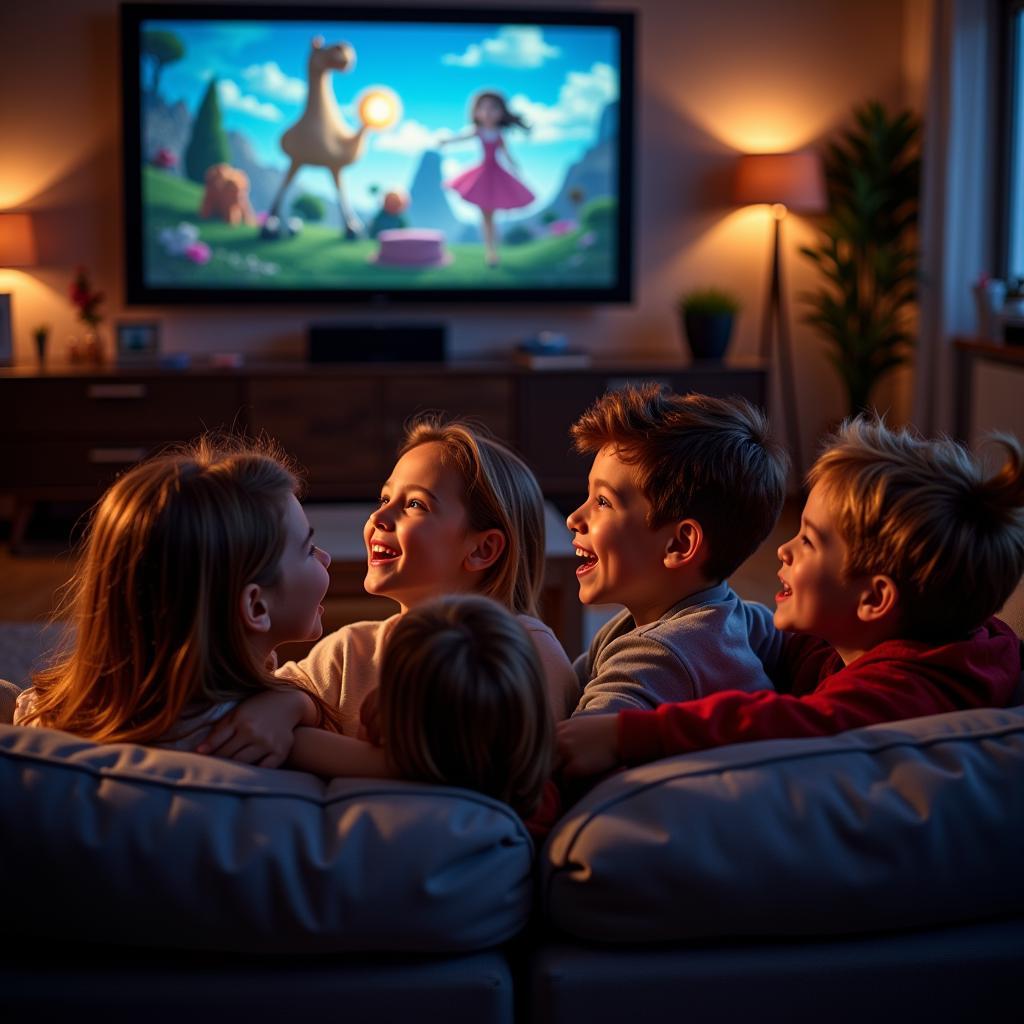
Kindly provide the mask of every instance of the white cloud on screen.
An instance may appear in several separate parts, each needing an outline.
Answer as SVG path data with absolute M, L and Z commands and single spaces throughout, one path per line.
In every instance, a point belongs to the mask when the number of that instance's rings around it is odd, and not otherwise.
M 242 70 L 242 76 L 250 88 L 257 92 L 283 102 L 300 103 L 304 101 L 307 93 L 307 85 L 304 80 L 287 76 L 276 62 L 270 61 L 262 64 L 252 65 Z
M 531 125 L 530 142 L 539 143 L 592 138 L 599 118 L 606 105 L 618 97 L 618 83 L 616 74 L 612 66 L 602 63 L 595 63 L 588 72 L 569 72 L 560 89 L 557 103 L 550 105 L 534 101 L 523 94 L 517 94 L 510 98 L 509 107 Z
M 395 128 L 372 136 L 372 145 L 373 149 L 406 154 L 419 154 L 426 150 L 436 148 L 439 139 L 451 133 L 445 130 L 430 129 L 416 120 L 403 120 Z
M 244 94 L 236 83 L 230 79 L 225 79 L 218 82 L 218 90 L 220 102 L 227 108 L 246 113 L 258 119 L 270 122 L 277 122 L 283 120 L 283 115 L 279 108 L 272 103 L 260 101 L 256 96 Z
M 534 26 L 502 26 L 494 36 L 477 43 L 470 44 L 462 55 L 451 53 L 442 56 L 442 63 L 462 67 L 478 67 L 484 63 L 513 68 L 532 68 L 541 66 L 545 60 L 557 57 L 561 52 L 560 48 L 546 43 L 541 29 Z

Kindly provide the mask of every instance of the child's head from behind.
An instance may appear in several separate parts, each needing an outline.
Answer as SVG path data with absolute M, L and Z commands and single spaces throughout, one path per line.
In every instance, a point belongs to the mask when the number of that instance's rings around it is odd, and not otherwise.
M 427 418 L 415 422 L 408 430 L 395 466 L 381 493 L 380 506 L 371 515 L 363 532 L 368 554 L 367 592 L 393 597 L 405 609 L 446 593 L 475 592 L 490 597 L 519 614 L 535 614 L 543 577 L 545 537 L 543 499 L 535 477 L 522 460 L 483 430 L 461 422 Z
M 766 417 L 742 398 L 720 399 L 697 394 L 675 395 L 654 383 L 607 393 L 571 427 L 577 451 L 595 454 L 585 503 L 568 518 L 567 525 L 576 532 L 578 546 L 590 556 L 579 571 L 581 600 L 586 603 L 619 602 L 632 609 L 645 601 L 644 592 L 663 569 L 687 565 L 710 583 L 725 579 L 757 548 L 775 524 L 784 498 L 788 460 L 783 450 L 771 440 Z
M 951 641 L 964 635 L 1000 609 L 1024 573 L 1024 464 L 1019 443 L 1009 436 L 994 437 L 1006 456 L 1000 470 L 990 476 L 964 448 L 948 439 L 926 441 L 905 430 L 890 430 L 881 420 L 859 417 L 843 425 L 809 473 L 810 492 L 799 536 L 780 548 L 784 588 L 776 615 L 777 626 L 820 634 L 839 648 L 868 649 L 857 639 L 894 636 L 927 642 Z
M 534 811 L 552 766 L 553 731 L 540 662 L 529 636 L 511 613 L 490 599 L 470 594 L 431 601 L 403 615 L 390 635 L 382 661 L 378 702 L 382 740 L 392 762 L 403 778 L 470 788 L 507 802 L 523 816 Z
M 295 495 L 298 481 L 281 453 L 270 444 L 206 437 L 185 448 L 164 453 L 127 471 L 109 488 L 92 514 L 70 596 L 77 639 L 68 659 L 36 677 L 40 710 L 48 724 L 94 738 L 152 740 L 167 732 L 187 705 L 243 697 L 267 687 L 263 660 L 279 641 L 316 638 L 320 632 L 320 605 L 327 586 L 327 556 L 311 545 L 308 523 Z

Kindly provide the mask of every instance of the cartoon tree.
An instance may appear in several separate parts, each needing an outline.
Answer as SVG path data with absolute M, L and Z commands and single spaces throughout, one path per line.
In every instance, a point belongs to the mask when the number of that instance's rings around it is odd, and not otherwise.
M 229 150 L 226 135 L 223 129 L 218 97 L 217 80 L 212 79 L 205 93 L 193 126 L 191 137 L 185 152 L 185 172 L 190 179 L 199 183 L 204 183 L 206 170 L 214 164 L 229 162 Z
M 291 208 L 293 214 L 300 217 L 305 221 L 312 222 L 323 221 L 326 211 L 325 203 L 318 197 L 309 193 L 304 193 L 293 201 Z
M 570 189 L 567 194 L 567 197 L 574 207 L 578 212 L 586 198 L 586 190 L 578 186 Z
M 175 33 L 165 30 L 150 30 L 143 33 L 141 43 L 142 55 L 150 58 L 153 62 L 153 69 L 152 92 L 154 96 L 158 94 L 159 80 L 164 67 L 183 58 L 186 51 L 183 42 Z

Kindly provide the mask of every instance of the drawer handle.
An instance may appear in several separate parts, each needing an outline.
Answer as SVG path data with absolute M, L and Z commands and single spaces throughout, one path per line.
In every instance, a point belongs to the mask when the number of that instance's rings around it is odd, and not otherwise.
M 89 450 L 88 455 L 89 462 L 95 464 L 121 464 L 134 463 L 143 459 L 147 453 L 147 449 L 142 447 L 107 447 L 103 448 L 93 448 Z
M 87 392 L 88 398 L 99 399 L 138 399 L 146 397 L 146 386 L 142 384 L 93 384 L 88 386 Z

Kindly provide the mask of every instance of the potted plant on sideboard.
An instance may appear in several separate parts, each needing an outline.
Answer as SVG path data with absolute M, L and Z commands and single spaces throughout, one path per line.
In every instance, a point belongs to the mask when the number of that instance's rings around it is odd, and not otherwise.
M 726 352 L 731 336 L 735 317 L 741 309 L 741 304 L 733 294 L 715 287 L 693 289 L 682 296 L 678 304 L 682 317 L 684 333 L 695 360 L 721 360 Z

